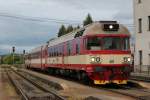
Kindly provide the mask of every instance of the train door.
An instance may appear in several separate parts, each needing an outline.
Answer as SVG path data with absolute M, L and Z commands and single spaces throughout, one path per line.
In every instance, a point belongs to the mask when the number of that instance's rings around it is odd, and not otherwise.
M 62 54 L 62 64 L 64 67 L 64 44 L 62 44 L 62 52 L 61 50 Z
M 83 38 L 79 38 L 80 44 L 80 53 L 83 53 L 84 44 L 83 43 Z
M 87 48 L 87 38 L 83 38 L 83 50 L 84 52 Z
M 41 53 L 41 65 L 42 69 L 45 69 L 47 61 L 48 56 L 47 47 L 48 46 L 44 46 L 43 48 L 42 46 Z
M 64 43 L 63 44 L 63 67 L 65 68 L 64 64 L 67 64 L 67 42 L 66 42 Z
M 42 61 L 43 57 L 43 46 L 41 46 L 41 50 L 40 57 L 41 65 L 41 69 L 43 69 Z
M 44 52 L 45 50 L 45 59 L 44 57 L 45 61 L 44 64 L 45 66 L 43 67 L 46 67 L 49 54 L 48 56 L 48 45 L 46 45 Z

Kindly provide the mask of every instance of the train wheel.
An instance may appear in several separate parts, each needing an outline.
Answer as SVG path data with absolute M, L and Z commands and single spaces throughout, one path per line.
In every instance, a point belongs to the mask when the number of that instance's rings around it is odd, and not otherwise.
M 48 70 L 48 74 L 53 75 L 54 73 L 54 69 L 49 68 Z
M 82 80 L 82 76 L 81 72 L 77 72 L 77 78 L 80 82 Z
M 84 84 L 88 84 L 88 78 L 85 72 L 82 72 L 81 75 L 81 80 Z

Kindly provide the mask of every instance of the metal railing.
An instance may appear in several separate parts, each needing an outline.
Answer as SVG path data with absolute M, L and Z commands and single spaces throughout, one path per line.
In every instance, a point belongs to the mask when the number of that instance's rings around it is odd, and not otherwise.
M 150 65 L 135 65 L 134 68 L 134 73 L 136 73 L 142 75 L 146 75 L 150 76 Z

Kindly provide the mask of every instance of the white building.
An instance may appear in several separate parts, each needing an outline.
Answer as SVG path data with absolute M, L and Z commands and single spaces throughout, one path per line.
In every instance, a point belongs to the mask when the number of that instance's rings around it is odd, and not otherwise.
M 150 66 L 150 0 L 133 0 L 134 2 L 134 16 L 135 32 L 136 39 L 135 44 L 135 60 L 134 58 L 135 63 L 133 64 L 137 65 L 139 65 L 135 67 L 138 68 L 141 68 L 143 70 L 147 70 L 147 66 Z M 140 67 L 139 66 L 140 64 L 142 66 Z

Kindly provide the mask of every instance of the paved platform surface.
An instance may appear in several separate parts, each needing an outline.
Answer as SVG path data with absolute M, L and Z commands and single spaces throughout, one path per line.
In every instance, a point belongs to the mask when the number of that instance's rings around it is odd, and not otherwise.
M 8 79 L 7 75 L 6 74 L 2 68 L 0 66 L 0 100 L 21 100 L 17 93 L 16 92 L 14 88 Z
M 144 81 L 150 82 L 150 73 L 148 74 L 149 73 L 145 73 L 133 72 L 135 73 L 131 73 L 131 79 L 139 80 Z
M 149 74 L 145 72 L 146 73 L 135 72 L 130 74 L 133 76 L 137 76 L 148 77 L 150 78 L 150 72 Z

